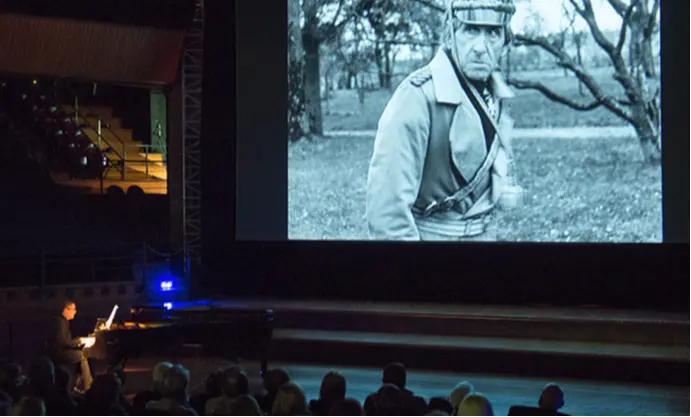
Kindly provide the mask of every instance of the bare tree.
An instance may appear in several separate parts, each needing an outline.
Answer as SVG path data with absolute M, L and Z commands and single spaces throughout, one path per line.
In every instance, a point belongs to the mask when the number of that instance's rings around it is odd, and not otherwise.
M 325 42 L 336 37 L 348 18 L 344 15 L 347 8 L 347 0 L 300 0 L 302 4 L 302 13 L 303 21 L 301 37 L 304 54 L 304 84 L 305 106 L 309 127 L 309 135 L 323 136 L 323 119 L 321 101 L 320 56 L 320 46 Z M 327 6 L 334 6 L 336 10 L 331 19 L 325 20 L 320 15 L 320 11 Z
M 300 22 L 301 14 L 301 9 L 299 0 L 289 0 L 288 31 L 288 130 L 289 141 L 295 141 L 301 139 L 308 133 L 309 129 L 307 118 L 305 103 L 304 78 L 304 53 L 302 47 L 302 38 Z
M 540 82 L 513 79 L 508 82 L 517 88 L 538 90 L 553 101 L 566 105 L 578 111 L 588 111 L 602 106 L 632 125 L 637 134 L 645 160 L 652 162 L 660 162 L 661 155 L 660 86 L 652 44 L 652 34 L 656 32 L 659 0 L 654 0 L 651 8 L 648 0 L 632 0 L 628 4 L 621 0 L 608 0 L 623 19 L 617 42 L 613 43 L 605 35 L 598 24 L 591 0 L 568 0 L 578 15 L 584 19 L 597 45 L 606 53 L 614 68 L 613 78 L 623 87 L 624 97 L 609 96 L 588 70 L 565 52 L 543 37 L 531 37 L 520 34 L 516 36 L 516 43 L 542 48 L 557 59 L 558 65 L 571 71 L 593 96 L 593 102 L 581 103 L 561 95 Z M 630 48 L 628 65 L 623 56 L 623 49 L 628 38 Z
M 624 89 L 624 97 L 615 97 L 607 94 L 592 74 L 549 38 L 545 36 L 531 36 L 524 34 L 516 34 L 515 41 L 517 46 L 524 45 L 540 48 L 556 58 L 558 65 L 573 73 L 593 97 L 593 102 L 582 103 L 563 96 L 542 83 L 534 81 L 510 79 L 509 83 L 518 89 L 533 89 L 539 91 L 552 101 L 560 103 L 578 111 L 587 111 L 603 107 L 633 126 L 637 134 L 646 161 L 659 163 L 661 159 L 660 81 L 657 75 L 658 58 L 653 49 L 653 35 L 659 32 L 658 14 L 661 0 L 607 0 L 622 18 L 622 23 L 617 42 L 613 43 L 605 36 L 596 19 L 596 13 L 591 0 L 567 0 L 575 11 L 585 22 L 595 42 L 606 54 L 614 69 L 613 77 Z M 417 3 L 441 12 L 445 9 L 435 0 L 413 0 Z M 628 64 L 624 58 L 623 49 L 628 39 L 629 55 Z

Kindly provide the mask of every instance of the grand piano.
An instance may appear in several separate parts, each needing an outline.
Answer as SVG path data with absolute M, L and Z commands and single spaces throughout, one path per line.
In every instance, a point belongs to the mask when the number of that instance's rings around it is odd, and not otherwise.
M 201 304 L 188 303 L 174 308 L 169 305 L 161 306 L 135 306 L 130 309 L 130 319 L 122 321 L 114 320 L 108 329 L 98 325 L 93 335 L 95 342 L 87 351 L 88 358 L 106 362 L 111 369 L 125 366 L 128 359 L 144 356 L 156 356 L 174 360 L 188 355 L 216 357 L 232 360 L 260 360 L 262 374 L 267 370 L 268 350 L 273 331 L 273 310 L 266 309 L 220 308 L 207 303 Z

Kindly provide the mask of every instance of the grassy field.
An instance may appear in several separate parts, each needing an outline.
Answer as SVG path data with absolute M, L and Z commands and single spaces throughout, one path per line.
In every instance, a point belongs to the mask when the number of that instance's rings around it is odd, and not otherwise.
M 516 97 L 507 101 L 507 109 L 515 120 L 517 128 L 550 127 L 598 126 L 622 126 L 627 124 L 603 108 L 585 112 L 579 112 L 562 105 L 551 102 L 540 93 L 532 90 L 516 90 Z M 331 98 L 323 103 L 325 130 L 366 130 L 375 129 L 379 118 L 391 95 L 389 91 L 381 90 L 367 93 L 364 106 L 360 105 L 356 92 L 344 90 L 335 92 Z M 590 96 L 580 97 L 577 80 L 573 77 L 564 77 L 561 71 L 551 71 L 547 72 L 527 72 L 514 74 L 515 79 L 539 80 L 551 87 L 560 94 L 582 102 L 591 102 Z M 612 69 L 599 69 L 592 72 L 607 93 L 619 95 L 622 91 L 620 85 L 611 78 Z
M 522 139 L 515 142 L 516 163 L 519 181 L 527 192 L 525 208 L 511 212 L 500 212 L 497 218 L 499 239 L 503 241 L 570 242 L 655 242 L 661 240 L 661 169 L 643 163 L 636 139 L 543 139 Z M 291 239 L 367 239 L 367 229 L 364 210 L 367 169 L 372 150 L 373 138 L 334 137 L 310 142 L 304 141 L 289 146 L 289 235 Z

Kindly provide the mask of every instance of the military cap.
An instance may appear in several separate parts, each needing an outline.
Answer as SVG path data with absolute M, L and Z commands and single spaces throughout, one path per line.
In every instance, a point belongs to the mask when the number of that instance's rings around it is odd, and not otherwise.
M 496 26 L 507 26 L 516 10 L 513 0 L 447 0 L 447 10 L 449 15 L 461 22 L 479 25 Z

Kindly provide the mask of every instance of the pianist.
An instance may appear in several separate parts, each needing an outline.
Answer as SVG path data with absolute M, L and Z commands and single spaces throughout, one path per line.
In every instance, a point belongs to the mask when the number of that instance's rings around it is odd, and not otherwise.
M 62 366 L 70 375 L 74 375 L 78 363 L 80 367 L 84 391 L 88 390 L 93 382 L 90 366 L 83 349 L 90 344 L 88 338 L 73 338 L 70 330 L 70 326 L 69 322 L 74 319 L 77 312 L 76 305 L 73 301 L 69 300 L 64 302 L 62 312 L 59 316 L 55 317 L 47 343 L 48 354 L 53 360 L 56 366 Z

